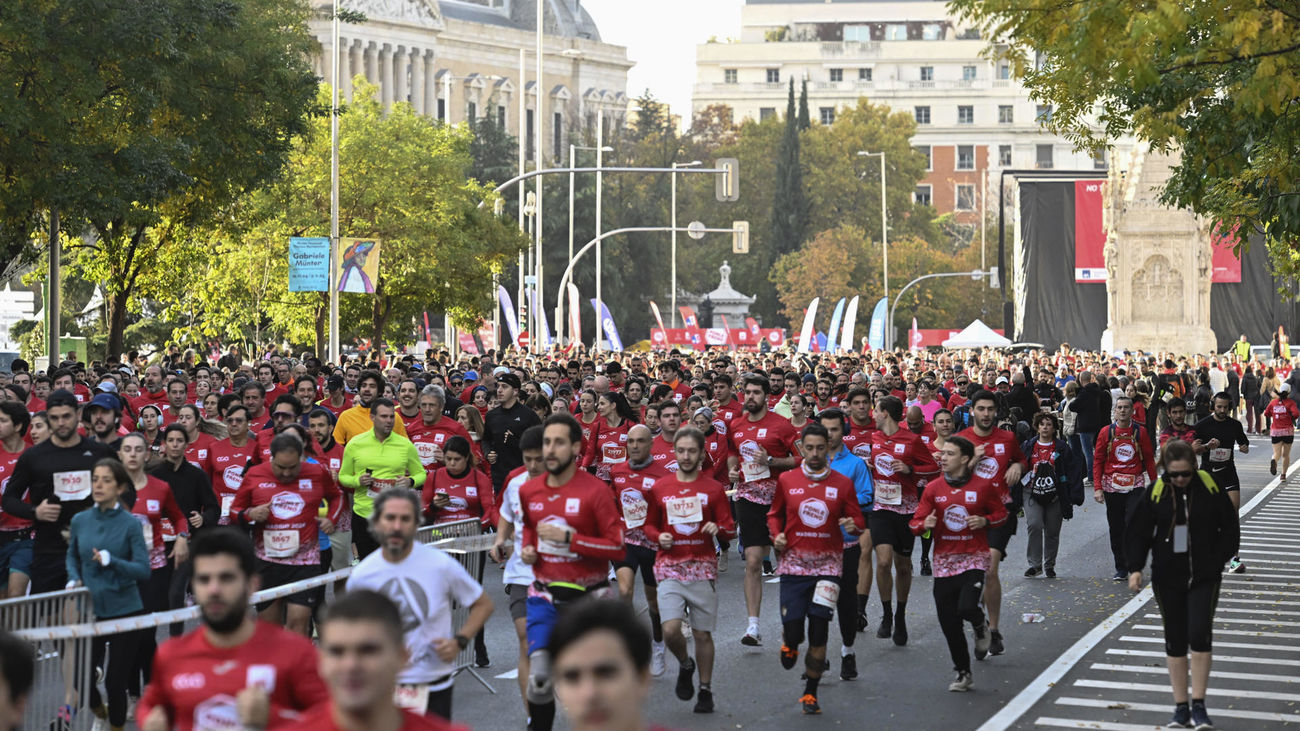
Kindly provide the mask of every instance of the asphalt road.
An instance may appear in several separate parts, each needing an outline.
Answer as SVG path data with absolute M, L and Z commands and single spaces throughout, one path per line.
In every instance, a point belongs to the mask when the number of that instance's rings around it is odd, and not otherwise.
M 1069 648 L 1133 597 L 1126 585 L 1109 580 L 1113 570 L 1103 506 L 1088 500 L 1063 527 L 1056 579 L 1025 578 L 1025 535 L 1023 520 L 1002 569 L 1004 591 L 1002 628 L 1007 653 L 974 664 L 975 687 L 968 693 L 951 693 L 946 689 L 953 676 L 944 640 L 937 624 L 929 579 L 916 575 L 908 610 L 910 642 L 903 648 L 868 632 L 854 638 L 860 678 L 846 682 L 838 679 L 839 631 L 833 626 L 828 654 L 834 665 L 821 684 L 819 698 L 824 713 L 818 717 L 804 717 L 797 702 L 803 686 L 799 678 L 801 663 L 789 672 L 779 666 L 780 633 L 776 583 L 765 584 L 762 615 L 763 647 L 747 649 L 738 642 L 747 624 L 742 592 L 742 564 L 735 555 L 718 583 L 721 599 L 713 689 L 717 710 L 713 715 L 694 715 L 691 704 L 677 700 L 672 690 L 677 666 L 669 654 L 668 673 L 656 680 L 647 712 L 650 722 L 676 729 L 754 729 L 819 728 L 974 729 L 988 721 Z M 456 683 L 454 720 L 481 729 L 523 728 L 523 708 L 513 676 L 518 646 L 506 612 L 498 611 L 489 622 L 486 639 L 494 665 L 481 672 L 498 693 L 493 695 L 471 677 L 463 674 Z M 1268 483 L 1268 439 L 1254 438 L 1251 455 L 1236 455 L 1245 486 L 1243 504 Z M 1080 705 L 1052 714 L 1086 722 L 1108 712 L 1104 704 L 1098 708 Z M 1146 692 L 1145 703 L 1164 709 L 1172 705 L 1167 693 Z M 497 573 L 490 569 L 485 580 L 494 597 L 503 599 Z M 880 603 L 874 591 L 867 611 L 875 623 L 879 619 Z M 1022 613 L 1043 613 L 1043 623 L 1022 624 Z M 1163 686 L 1167 681 L 1163 675 L 1151 674 L 1141 682 Z M 1149 713 L 1141 720 L 1148 724 L 1168 718 L 1164 711 L 1158 717 Z M 1016 725 L 1033 726 L 1038 714 L 1016 720 Z M 1150 728 L 1129 722 L 1114 728 Z M 1156 611 L 1152 602 L 1136 617 Z M 638 608 L 644 604 L 640 590 L 636 592 Z M 1280 671 L 1294 675 L 1294 666 Z

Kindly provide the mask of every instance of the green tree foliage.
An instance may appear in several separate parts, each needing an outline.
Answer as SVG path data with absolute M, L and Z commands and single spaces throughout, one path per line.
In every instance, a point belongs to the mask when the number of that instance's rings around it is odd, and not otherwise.
M 1294 253 L 1300 240 L 1300 158 L 1295 153 L 1300 126 L 1300 42 L 1296 41 L 1300 12 L 1294 4 L 1269 0 L 1221 0 L 1197 3 L 1098 1 L 1066 4 L 1051 0 L 954 0 L 953 7 L 982 28 L 985 37 L 1008 39 L 995 47 L 1038 100 L 1054 105 L 1050 126 L 1083 147 L 1096 147 L 1130 133 L 1160 149 L 1179 149 L 1183 155 L 1162 195 L 1167 203 L 1185 207 L 1236 230 L 1241 245 L 1253 234 L 1265 233 L 1275 259 L 1291 277 L 1300 273 L 1300 260 Z M 1047 60 L 1036 64 L 1036 53 Z
M 807 78 L 801 79 L 798 113 L 798 130 L 802 132 L 807 130 L 811 127 L 811 123 L 807 92 Z
M 380 266 L 374 294 L 340 294 L 340 332 L 344 338 L 364 337 L 375 343 L 408 343 L 420 313 L 449 311 L 458 327 L 473 328 L 492 313 L 492 277 L 512 263 L 523 242 L 513 223 L 493 216 L 491 188 L 470 177 L 472 132 L 464 125 L 448 126 L 416 113 L 408 103 L 398 103 L 386 112 L 375 98 L 376 87 L 357 77 L 353 101 L 340 116 L 340 236 L 381 239 Z M 218 255 L 210 259 L 198 297 L 204 316 L 200 326 L 204 335 L 254 336 L 260 327 L 276 326 L 293 342 L 317 342 L 318 352 L 324 342 L 327 294 L 287 292 L 287 249 L 289 236 L 329 236 L 330 137 L 327 119 L 318 119 L 295 145 L 283 181 L 257 192 L 216 230 L 195 234 L 214 241 Z
M 771 234 L 769 245 L 773 247 L 773 259 L 797 249 L 803 242 L 808 230 L 810 215 L 810 208 L 806 195 L 801 157 L 800 123 L 796 113 L 793 78 L 791 78 L 784 133 L 778 150 L 769 226 Z M 801 110 L 806 103 L 806 92 L 802 97 Z
M 298 0 L 246 0 L 242 2 L 197 3 L 186 0 L 13 0 L 0 4 L 0 231 L 6 241 L 2 253 L 12 257 L 47 208 L 59 209 L 64 231 L 87 238 L 73 253 L 73 266 L 106 289 L 109 355 L 121 353 L 128 308 L 139 301 L 134 295 L 175 287 L 189 260 L 175 232 L 202 221 L 245 193 L 277 175 L 289 152 L 291 138 L 304 129 L 316 86 L 307 58 L 313 43 L 306 29 L 307 4 Z

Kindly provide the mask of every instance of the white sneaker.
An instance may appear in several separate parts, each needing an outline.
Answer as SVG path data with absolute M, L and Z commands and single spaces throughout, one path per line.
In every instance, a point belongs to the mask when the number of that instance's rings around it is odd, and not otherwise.
M 665 645 L 661 642 L 653 642 L 652 647 L 651 674 L 655 677 L 661 677 L 666 672 L 665 659 Z
M 754 647 L 755 646 L 761 646 L 762 642 L 761 635 L 757 625 L 750 625 L 741 640 L 742 645 Z
M 729 560 L 729 551 L 720 551 L 718 555 L 718 560 L 717 569 L 719 573 L 723 573 L 727 571 Z

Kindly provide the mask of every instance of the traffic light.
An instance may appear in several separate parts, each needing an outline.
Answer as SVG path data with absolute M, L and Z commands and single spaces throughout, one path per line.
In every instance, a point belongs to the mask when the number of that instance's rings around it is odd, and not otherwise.
M 749 225 L 748 221 L 733 221 L 732 227 L 733 237 L 733 253 L 738 254 L 745 254 L 749 252 Z
M 738 200 L 739 194 L 738 176 L 739 172 L 739 163 L 737 158 L 724 158 L 716 160 L 715 167 L 725 172 L 715 174 L 715 197 L 720 202 L 733 202 Z

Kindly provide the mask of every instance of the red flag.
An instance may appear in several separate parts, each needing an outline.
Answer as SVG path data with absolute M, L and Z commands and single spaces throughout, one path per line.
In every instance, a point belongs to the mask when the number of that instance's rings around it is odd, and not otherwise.
M 688 306 L 679 306 L 679 312 L 683 318 L 684 327 L 689 328 L 698 328 L 698 321 L 694 310 Z
M 662 342 L 656 342 L 656 345 L 661 345 L 666 349 L 668 345 L 667 333 L 659 309 L 654 301 L 650 301 L 650 306 L 659 328 Z M 652 337 L 652 341 L 657 340 Z
M 462 330 L 458 332 L 459 344 L 461 351 L 473 355 L 479 355 L 479 351 L 472 334 Z
M 727 336 L 727 343 L 729 347 L 735 347 L 733 340 L 732 333 L 726 318 L 725 315 L 720 315 L 720 317 Z

